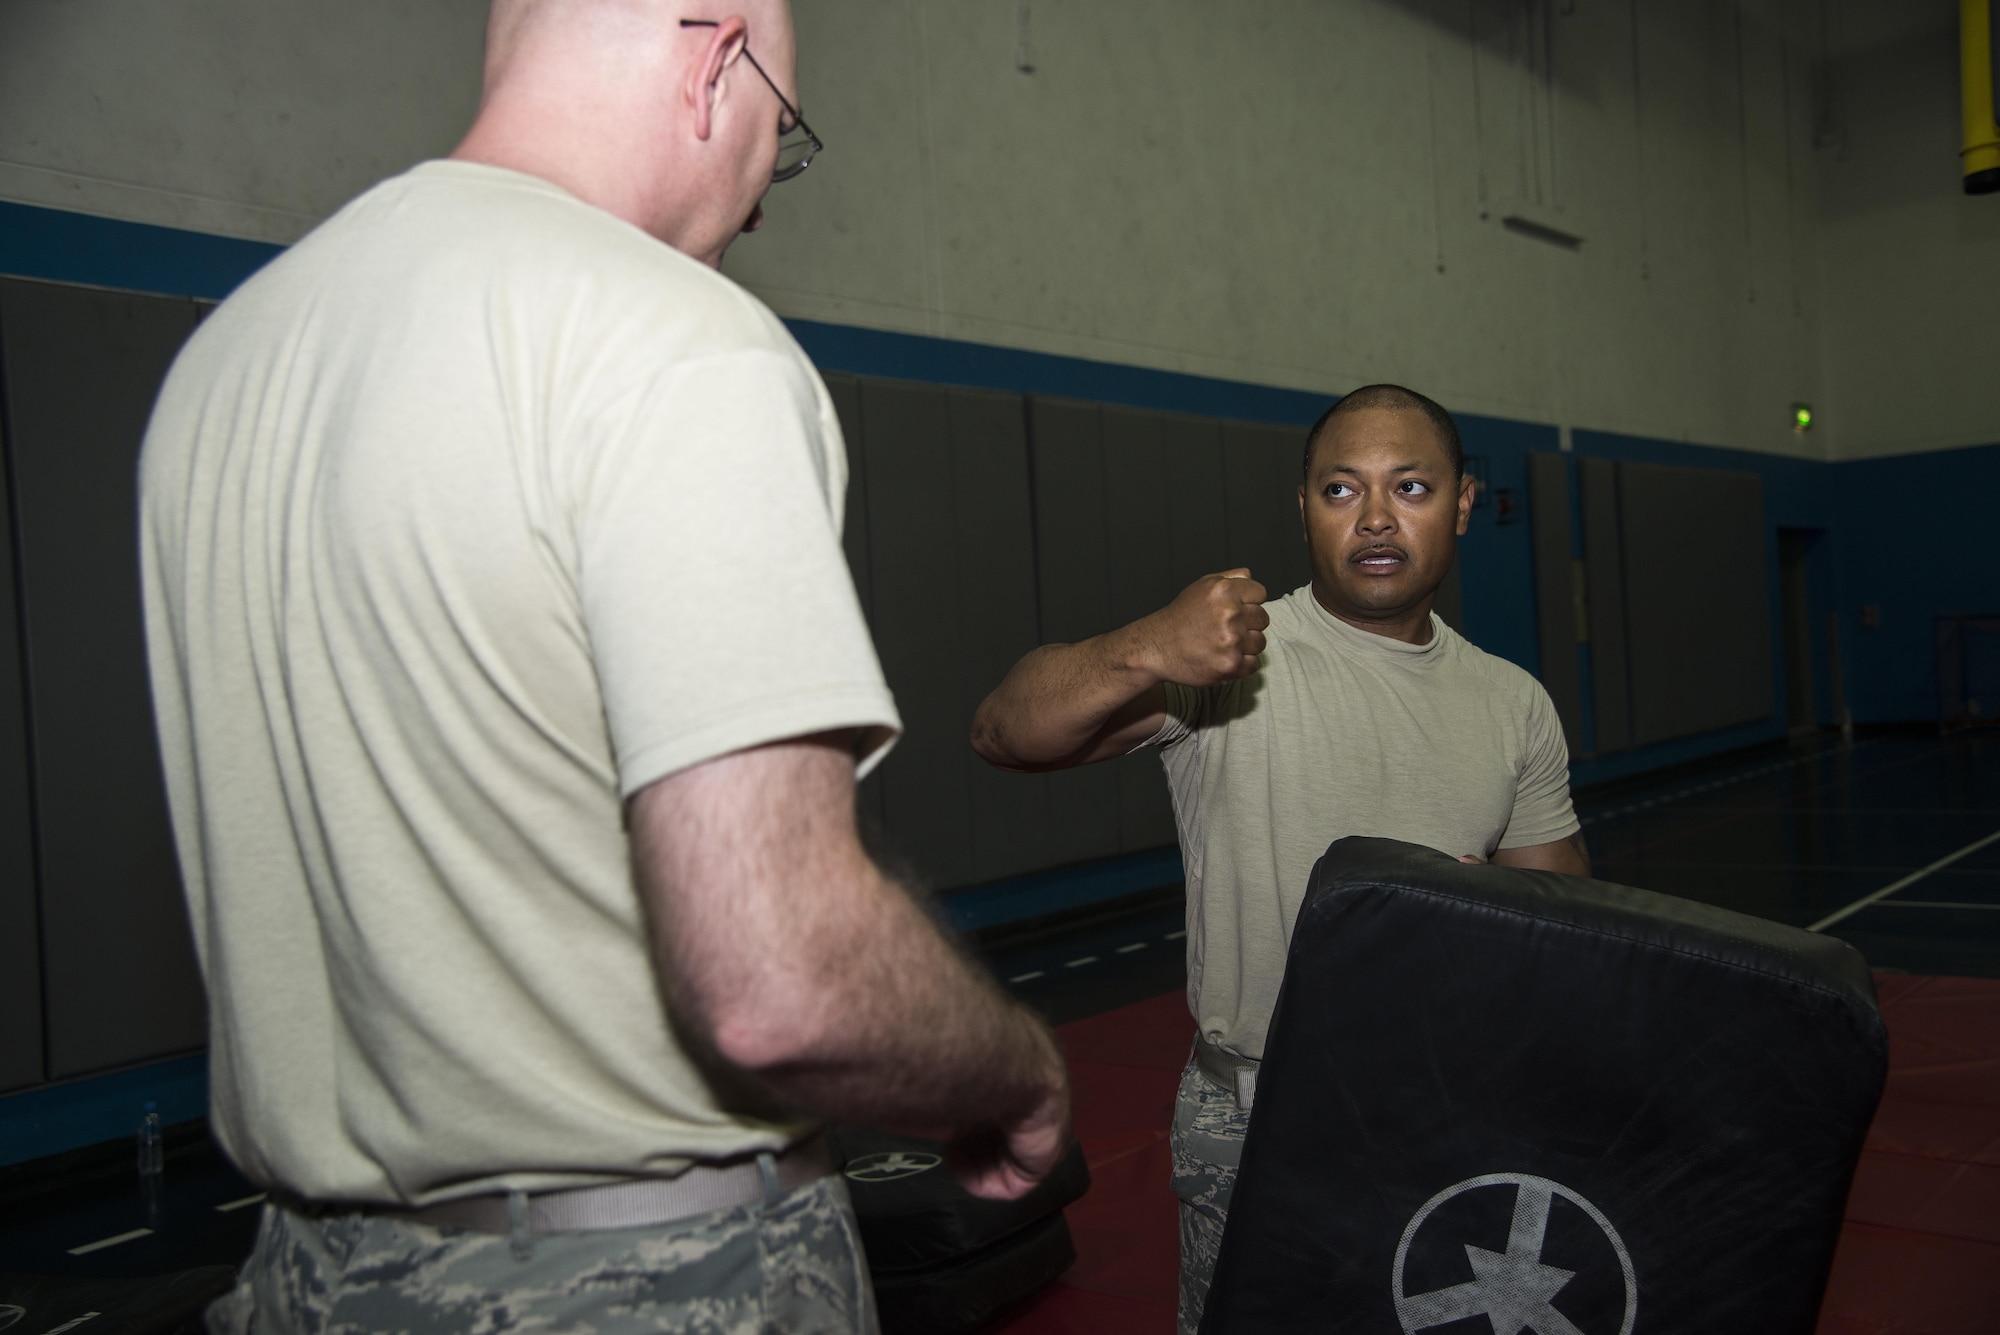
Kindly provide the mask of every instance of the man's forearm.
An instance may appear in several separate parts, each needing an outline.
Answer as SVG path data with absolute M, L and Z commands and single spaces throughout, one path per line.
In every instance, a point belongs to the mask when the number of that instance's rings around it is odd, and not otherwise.
M 979 707 L 972 725 L 972 746 L 985 760 L 1002 767 L 1036 769 L 1074 763 L 1118 713 L 1160 682 L 1159 676 L 1146 665 L 1142 621 L 1077 643 L 1041 646 L 1023 658 Z
M 820 977 L 799 979 L 802 1012 L 811 1018 L 788 1033 L 739 1047 L 732 1057 L 780 1096 L 819 1115 L 944 1137 L 981 1123 L 1007 1123 L 1024 1115 L 1061 1080 L 1061 1060 L 1041 1023 L 960 955 L 902 889 L 882 879 L 872 926 L 840 939 Z
M 662 983 L 675 1010 L 728 1064 L 747 1072 L 799 1107 L 819 1115 L 946 1132 L 1004 1119 L 1063 1083 L 1060 1062 L 1044 1028 L 963 959 L 906 892 L 883 876 L 861 849 L 853 829 L 851 752 L 836 746 L 794 742 L 731 756 L 662 781 L 635 797 L 630 818 L 635 864 L 646 899 Z

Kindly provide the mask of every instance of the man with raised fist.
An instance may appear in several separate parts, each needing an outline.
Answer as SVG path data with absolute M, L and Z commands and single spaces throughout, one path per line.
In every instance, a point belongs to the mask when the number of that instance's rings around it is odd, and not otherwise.
M 1175 804 L 1187 882 L 1188 998 L 1199 1028 L 1196 1051 L 1182 1080 L 1173 1132 L 1174 1189 L 1181 1202 L 1181 1330 L 1197 1327 L 1229 1202 L 1268 1024 L 1283 974 L 1290 933 L 1313 864 L 1331 841 L 1350 834 L 1397 838 L 1470 859 L 1587 875 L 1589 865 L 1569 799 L 1566 748 L 1551 701 L 1529 674 L 1472 646 L 1431 612 L 1468 522 L 1474 494 L 1452 417 L 1429 398 L 1395 385 L 1373 385 L 1344 396 L 1308 433 L 1299 505 L 1312 564 L 1312 583 L 1266 605 L 1267 590 L 1244 568 L 1203 576 L 1159 611 L 1078 644 L 1044 646 L 1027 655 L 978 709 L 972 745 L 996 767 L 1033 772 L 1085 764 L 1159 746 Z

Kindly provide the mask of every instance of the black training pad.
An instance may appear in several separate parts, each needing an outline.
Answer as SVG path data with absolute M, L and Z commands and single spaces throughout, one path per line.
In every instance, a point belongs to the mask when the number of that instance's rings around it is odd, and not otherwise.
M 68 1328 L 94 1335 L 193 1335 L 203 1329 L 202 1315 L 209 1303 L 233 1288 L 237 1272 L 231 1266 L 211 1266 L 170 1274 L 133 1278 L 83 1278 L 0 1274 L 0 1330 L 11 1328 L 22 1335 Z
M 959 1259 L 923 1269 L 874 1273 L 873 1283 L 882 1335 L 956 1335 L 981 1329 L 1056 1279 L 1077 1257 L 1064 1216 L 1059 1211 L 994 1244 Z
M 845 1126 L 829 1131 L 856 1213 L 871 1272 L 877 1274 L 916 1269 L 958 1260 L 1055 1213 L 1084 1194 L 1090 1181 L 1080 1145 L 1073 1141 L 1055 1169 L 1034 1191 L 1016 1201 L 991 1201 L 973 1196 L 961 1188 L 945 1163 L 946 1147 L 940 1142 Z
M 1551 873 L 1464 864 L 1435 851 L 1382 839 L 1339 840 L 1316 865 L 1295 930 L 1202 1331 L 1210 1333 L 1439 1331 L 1439 1335 L 1572 1335 L 1808 1335 L 1813 1330 L 1851 1176 L 1886 1073 L 1886 1040 L 1864 959 L 1841 941 L 1668 896 Z M 1629 1286 L 1614 1235 L 1630 1260 Z

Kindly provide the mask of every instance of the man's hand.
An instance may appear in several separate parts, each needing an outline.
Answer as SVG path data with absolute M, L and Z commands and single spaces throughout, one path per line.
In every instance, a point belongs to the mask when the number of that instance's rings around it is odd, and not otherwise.
M 953 1140 L 949 1155 L 954 1174 L 969 1193 L 990 1200 L 1014 1200 L 1029 1193 L 1053 1171 L 1071 1140 L 1070 1102 L 1062 1057 L 1043 1032 L 1048 1063 L 1046 1094 L 1023 1116 L 1006 1125 L 977 1129 Z
M 1158 734 L 1165 721 L 1165 682 L 1204 687 L 1247 677 L 1258 669 L 1270 616 L 1261 607 L 1267 592 L 1244 567 L 1198 579 L 1165 607 L 1133 623 L 1077 643 L 1044 645 L 1025 656 L 978 708 L 971 731 L 972 748 L 992 765 L 1025 772 L 1067 768 L 1125 755 Z
M 1266 643 L 1263 633 L 1271 621 L 1262 606 L 1267 590 L 1243 567 L 1196 579 L 1168 605 L 1130 627 L 1146 669 L 1158 679 L 1195 687 L 1216 685 L 1247 677 L 1256 671 Z

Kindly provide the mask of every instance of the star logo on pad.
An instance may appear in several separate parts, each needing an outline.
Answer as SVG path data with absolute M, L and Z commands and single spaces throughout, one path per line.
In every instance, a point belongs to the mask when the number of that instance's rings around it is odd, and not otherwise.
M 1579 1273 L 1544 1261 L 1552 1200 L 1559 1198 L 1580 1209 L 1606 1242 L 1622 1273 L 1623 1313 L 1615 1335 L 1630 1335 L 1636 1318 L 1637 1284 L 1629 1254 L 1612 1224 L 1595 1206 L 1576 1193 L 1546 1178 L 1514 1174 L 1490 1174 L 1453 1185 L 1431 1198 L 1410 1220 L 1400 1241 L 1394 1262 L 1393 1291 L 1399 1323 L 1406 1335 L 1482 1315 L 1487 1317 L 1495 1335 L 1613 1335 L 1607 1319 L 1603 1332 L 1583 1330 L 1553 1304 L 1555 1299 Z M 1473 1280 L 1414 1294 L 1405 1293 L 1404 1272 L 1414 1238 L 1440 1207 L 1468 1193 L 1513 1187 L 1515 1198 L 1505 1251 L 1494 1251 L 1470 1242 L 1461 1243 Z
M 884 1182 L 917 1175 L 938 1167 L 943 1161 L 936 1153 L 894 1151 L 865 1155 L 850 1161 L 845 1170 L 845 1176 L 857 1182 Z

